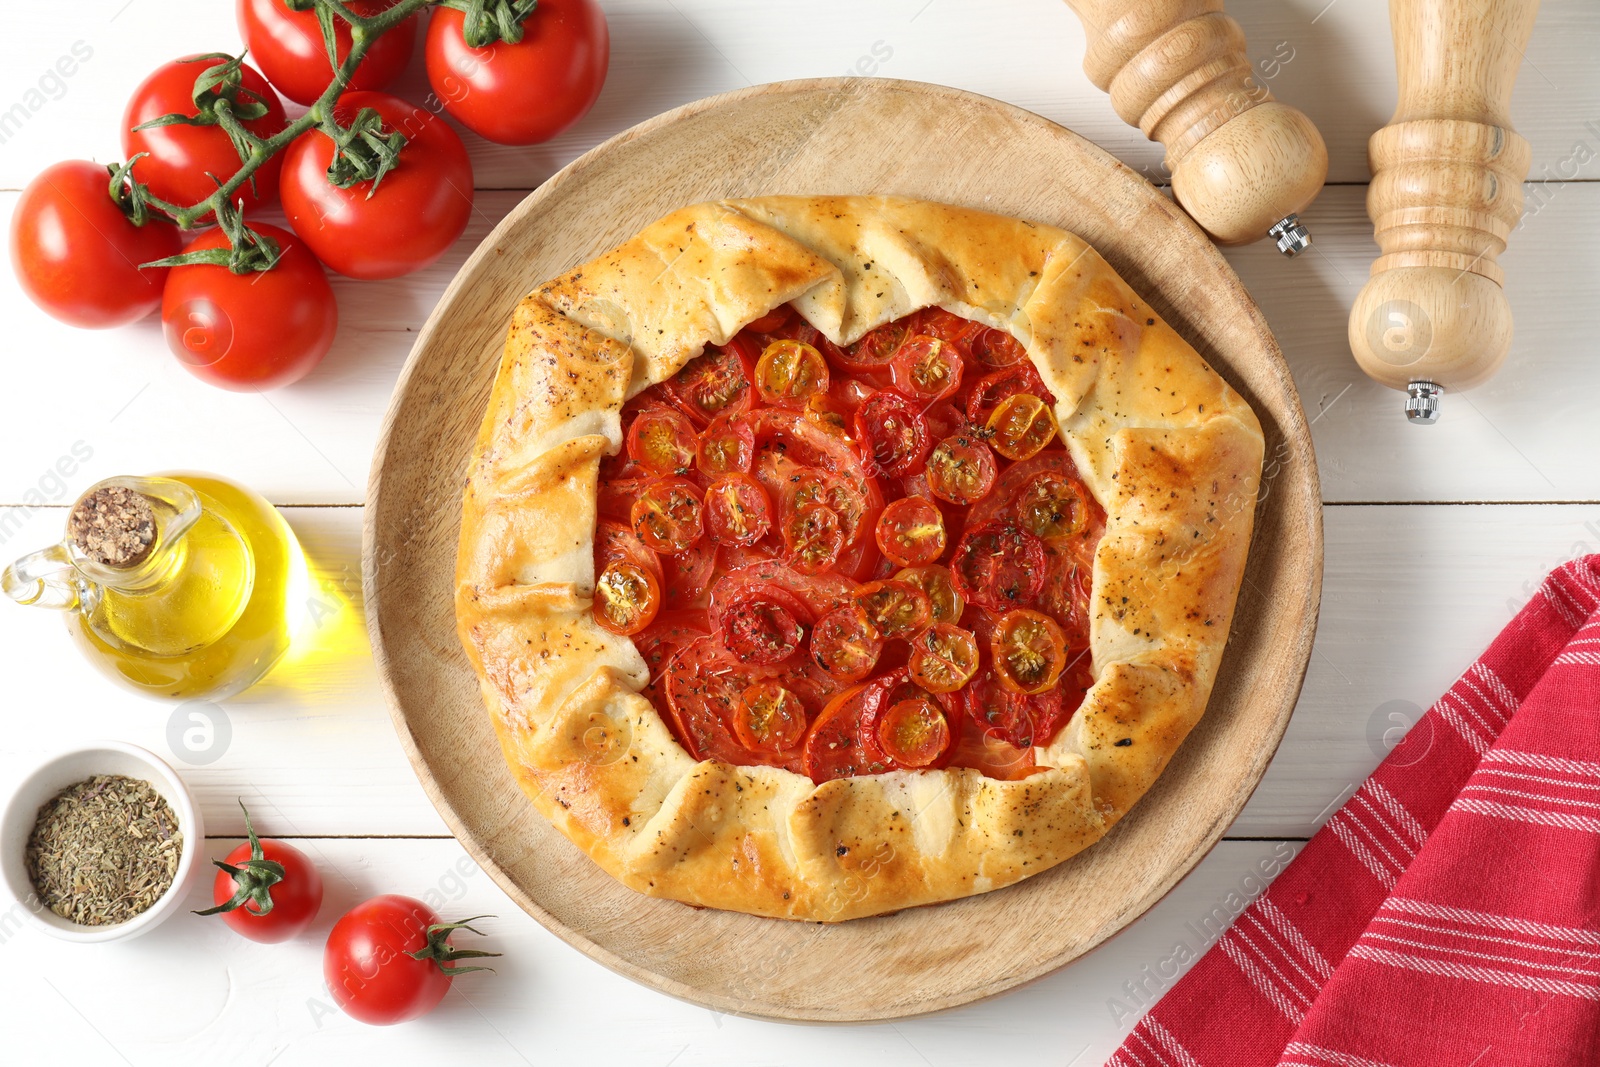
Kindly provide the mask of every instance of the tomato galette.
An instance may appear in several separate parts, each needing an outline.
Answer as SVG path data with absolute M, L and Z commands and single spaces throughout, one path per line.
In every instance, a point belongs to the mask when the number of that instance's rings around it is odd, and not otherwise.
M 945 205 L 891 198 L 774 197 L 696 205 L 663 218 L 620 247 L 539 288 L 518 306 L 475 452 L 464 503 L 457 589 L 458 626 L 513 774 L 540 810 L 612 875 L 646 894 L 769 916 L 835 921 L 980 893 L 1045 870 L 1099 839 L 1150 786 L 1204 710 L 1227 635 L 1249 543 L 1262 460 L 1262 433 L 1248 405 L 1083 242 L 1065 231 Z

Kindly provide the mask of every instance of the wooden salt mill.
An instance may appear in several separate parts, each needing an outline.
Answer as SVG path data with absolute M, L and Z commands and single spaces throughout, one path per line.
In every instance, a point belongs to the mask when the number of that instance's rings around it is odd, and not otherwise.
M 1537 14 L 1538 0 L 1390 0 L 1390 14 L 1399 82 L 1399 105 L 1389 124 L 1370 137 L 1368 158 L 1373 176 L 1366 201 L 1381 253 L 1353 307 L 1348 328 L 1349 343 L 1361 368 L 1379 383 L 1407 392 L 1406 417 L 1420 425 L 1437 422 L 1442 391 L 1469 388 L 1490 377 L 1507 356 L 1512 336 L 1512 313 L 1503 289 L 1504 272 L 1496 261 L 1520 215 L 1531 156 L 1529 143 L 1512 130 L 1508 112 L 1515 78 Z
M 1220 244 L 1243 244 L 1271 236 L 1285 255 L 1294 256 L 1311 244 L 1310 234 L 1297 217 L 1322 188 L 1328 165 L 1326 147 L 1316 128 L 1302 112 L 1278 102 L 1253 76 L 1245 38 L 1239 24 L 1224 13 L 1221 0 L 1066 0 L 1082 21 L 1089 41 L 1083 69 L 1093 83 L 1110 94 L 1113 107 L 1123 119 L 1166 147 L 1175 200 Z

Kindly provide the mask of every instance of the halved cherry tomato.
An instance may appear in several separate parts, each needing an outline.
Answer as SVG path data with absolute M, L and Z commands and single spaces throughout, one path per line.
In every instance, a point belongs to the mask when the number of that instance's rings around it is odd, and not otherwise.
M 695 760 L 717 760 L 734 765 L 762 762 L 762 758 L 739 743 L 733 732 L 734 711 L 747 688 L 758 680 L 758 676 L 723 648 L 716 637 L 704 637 L 690 643 L 677 654 L 662 673 L 666 700 L 676 727 L 672 732 Z
M 803 738 L 808 724 L 805 709 L 800 697 L 776 681 L 763 681 L 752 685 L 743 692 L 733 714 L 733 730 L 739 741 L 753 751 L 777 754 L 793 750 Z
M 848 437 L 853 418 L 853 410 L 849 409 L 825 394 L 813 393 L 807 397 L 801 409 L 806 419 L 825 431 L 835 436 Z
M 936 337 L 916 335 L 903 342 L 891 363 L 891 372 L 894 388 L 906 397 L 927 404 L 953 395 L 959 387 L 962 374 L 962 360 L 954 346 Z
M 1035 695 L 1022 694 L 1003 685 L 992 671 L 985 671 L 966 686 L 962 692 L 964 707 L 969 718 L 986 733 L 1020 749 L 1049 743 L 1077 706 L 1067 708 L 1059 689 Z
M 922 497 L 905 497 L 887 505 L 877 521 L 875 532 L 876 541 L 884 556 L 900 567 L 931 563 L 942 555 L 947 545 L 946 534 L 942 516 L 937 507 Z
M 699 604 L 714 575 L 717 558 L 717 547 L 704 538 L 678 552 L 658 555 L 663 573 L 664 608 L 677 609 L 691 608 Z
M 829 385 L 829 371 L 823 356 L 814 346 L 798 341 L 782 339 L 771 342 L 763 352 L 755 367 L 755 384 L 758 395 L 765 403 L 791 407 L 803 405 L 810 397 L 827 394 Z
M 930 445 L 926 424 L 919 410 L 906 398 L 888 390 L 881 390 L 868 398 L 857 411 L 855 418 L 856 438 L 863 446 L 868 473 L 901 478 L 921 469 Z
M 916 316 L 916 332 L 936 337 L 955 347 L 963 359 L 968 357 L 972 340 L 987 329 L 982 323 L 967 319 L 938 307 L 923 308 Z
M 681 407 L 698 426 L 705 426 L 718 415 L 748 411 L 755 398 L 751 383 L 754 359 L 750 342 L 738 336 L 725 346 L 707 346 L 704 352 L 690 361 L 670 380 L 669 389 Z
M 906 582 L 922 590 L 929 597 L 932 621 L 936 623 L 955 623 L 960 620 L 965 609 L 964 599 L 954 584 L 950 570 L 946 567 L 934 565 L 905 568 L 892 575 L 894 580 Z
M 922 768 L 934 763 L 950 746 L 951 732 L 944 713 L 934 701 L 921 696 L 897 701 L 884 712 L 877 725 L 877 740 L 885 755 L 895 763 L 912 768 Z
M 813 503 L 798 506 L 783 521 L 782 534 L 790 564 L 801 573 L 815 574 L 828 569 L 837 562 L 846 540 L 841 518 L 834 509 L 826 505 Z
M 929 431 L 929 439 L 938 443 L 956 435 L 970 435 L 972 428 L 964 412 L 949 399 L 936 402 L 925 409 L 923 415 Z
M 648 471 L 663 475 L 686 473 L 695 463 L 698 441 L 689 419 L 681 413 L 662 405 L 653 405 L 640 412 L 634 419 L 627 435 L 627 451 L 630 458 Z
M 995 673 L 1003 685 L 1026 694 L 1037 694 L 1054 688 L 1066 664 L 1066 640 L 1064 632 L 1054 619 L 1039 612 L 1026 609 L 1015 609 L 1003 615 L 990 641 Z
M 1089 516 L 1089 506 L 1086 491 L 1077 480 L 1058 472 L 1045 472 L 1032 477 L 1017 493 L 1014 506 L 1018 525 L 1028 532 L 1048 542 L 1074 537 L 1087 527 Z
M 926 473 L 929 490 L 936 497 L 958 505 L 969 505 L 984 498 L 992 491 L 999 469 L 989 446 L 975 436 L 963 432 L 943 439 L 934 449 L 927 460 Z
M 838 350 L 834 357 L 844 367 L 854 370 L 879 370 L 887 368 L 902 344 L 909 335 L 909 329 L 904 323 L 895 322 L 883 325 L 869 332 L 854 344 Z
M 613 560 L 606 565 L 596 582 L 592 611 L 598 623 L 610 632 L 625 636 L 639 633 L 654 621 L 661 605 L 661 587 L 655 575 L 631 561 Z
M 748 323 L 744 328 L 753 332 L 771 334 L 783 328 L 791 319 L 793 312 L 789 305 L 785 304 L 779 306 L 766 314 Z
M 1037 454 L 1056 437 L 1057 429 L 1054 417 L 1047 405 L 1034 394 L 1020 393 L 1009 397 L 999 403 L 989 417 L 987 425 L 995 451 L 1014 461 L 1027 459 Z
M 927 626 L 933 614 L 929 598 L 920 588 L 909 583 L 891 579 L 868 583 L 854 593 L 854 602 L 862 608 L 867 618 L 885 639 L 908 638 Z
M 968 417 L 975 425 L 986 426 L 995 408 L 1008 397 L 1023 393 L 1033 394 L 1053 406 L 1055 398 L 1044 385 L 1032 363 L 1020 363 L 1014 366 L 994 372 L 979 379 L 967 389 L 965 406 Z
M 823 504 L 833 509 L 839 516 L 848 542 L 864 535 L 863 521 L 874 508 L 873 502 L 864 490 L 868 486 L 845 477 L 830 475 L 817 468 L 800 468 L 789 475 L 783 490 L 784 511 L 791 511 L 807 504 Z
M 969 603 L 1000 611 L 1032 603 L 1041 589 L 1045 576 L 1045 551 L 1039 539 L 1009 524 L 991 523 L 966 531 L 952 553 L 950 567 L 956 588 Z
M 850 776 L 884 773 L 891 769 L 891 763 L 877 742 L 876 727 L 888 695 L 904 678 L 899 672 L 844 690 L 831 699 L 812 725 L 805 742 L 801 764 L 804 773 L 817 783 Z
M 611 520 L 602 519 L 597 523 L 595 537 L 595 557 L 599 570 L 616 559 L 631 562 L 651 572 L 660 584 L 664 579 L 660 557 L 645 544 L 634 532 L 631 527 Z
M 744 586 L 725 603 L 716 606 L 714 619 L 726 648 L 743 661 L 764 664 L 778 664 L 790 659 L 799 649 L 805 638 L 803 625 L 795 610 L 792 596 L 778 588 L 751 582 Z
M 850 602 L 828 613 L 818 620 L 812 630 L 810 648 L 813 660 L 832 676 L 846 682 L 858 681 L 868 676 L 876 665 L 883 650 L 884 640 L 861 606 Z
M 710 485 L 704 497 L 704 522 L 708 536 L 719 544 L 741 546 L 753 545 L 768 533 L 772 520 L 772 508 L 767 492 L 755 479 L 746 474 L 736 473 L 722 476 Z
M 1005 330 L 989 328 L 975 336 L 970 343 L 971 354 L 977 362 L 995 368 L 1009 367 L 1023 361 L 1027 356 L 1025 348 L 1015 337 Z
M 646 546 L 660 553 L 680 552 L 700 538 L 702 533 L 702 507 L 700 490 L 685 478 L 668 477 L 656 480 L 647 486 L 633 505 L 630 516 L 633 529 Z
M 1020 490 L 1035 477 L 1044 473 L 1050 473 L 1075 482 L 1079 481 L 1075 464 L 1064 449 L 1051 447 L 1028 460 L 1013 463 L 1004 470 L 992 493 L 972 506 L 968 514 L 968 526 L 973 527 L 995 521 L 1016 521 L 1013 505 L 1018 499 Z M 1090 526 L 1097 521 L 1098 507 L 1090 507 Z
M 698 438 L 697 457 L 700 470 L 708 475 L 738 472 L 746 473 L 751 470 L 755 449 L 755 438 L 750 426 L 733 414 L 723 414 L 712 420 Z
M 934 623 L 912 638 L 908 667 L 912 681 L 933 693 L 950 693 L 961 689 L 976 673 L 980 665 L 979 647 L 973 633 L 948 623 Z

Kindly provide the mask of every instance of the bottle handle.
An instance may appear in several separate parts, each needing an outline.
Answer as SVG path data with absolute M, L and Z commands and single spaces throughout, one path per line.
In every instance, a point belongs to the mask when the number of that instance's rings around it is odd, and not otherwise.
M 96 587 L 78 571 L 65 545 L 55 544 L 22 557 L 0 571 L 0 586 L 6 595 L 19 604 L 61 610 L 75 610 L 84 605 Z

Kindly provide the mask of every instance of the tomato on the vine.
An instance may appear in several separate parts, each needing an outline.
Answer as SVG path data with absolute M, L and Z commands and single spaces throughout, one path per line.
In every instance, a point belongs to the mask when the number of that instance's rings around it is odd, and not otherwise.
M 147 152 L 132 168 L 133 178 L 146 184 L 155 197 L 184 208 L 206 199 L 242 166 L 239 154 L 226 132 L 217 124 L 193 125 L 179 123 L 139 130 L 133 128 L 172 113 L 195 117 L 199 113 L 193 97 L 198 76 L 227 60 L 219 55 L 190 56 L 161 65 L 134 90 L 123 116 L 122 150 L 126 159 Z M 266 139 L 286 128 L 287 122 L 283 106 L 269 84 L 253 67 L 241 64 L 239 100 L 264 106 L 265 113 L 242 124 L 256 136 Z M 245 215 L 277 200 L 281 155 L 268 158 L 237 191 L 232 199 L 244 202 Z
M 426 70 L 432 88 L 451 115 L 484 138 L 501 144 L 524 145 L 545 142 L 567 129 L 587 113 L 600 93 L 609 65 L 610 45 L 606 17 L 596 0 L 542 0 L 522 25 L 523 37 L 515 45 L 502 40 L 478 49 L 466 42 L 464 12 L 443 6 L 433 9 L 425 41 Z
M 110 177 L 106 167 L 87 161 L 66 161 L 49 166 L 26 186 L 14 207 L 10 232 L 10 252 L 13 269 L 23 290 L 34 303 L 53 317 L 79 328 L 109 328 L 137 321 L 160 306 L 168 268 L 139 269 L 139 264 L 174 256 L 182 250 L 182 239 L 177 228 L 155 217 L 137 226 L 109 195 Z
M 425 267 L 439 258 L 463 232 L 472 213 L 473 169 L 461 139 L 444 120 L 397 97 L 375 92 L 349 92 L 341 96 L 334 110 L 335 121 L 347 127 L 364 107 L 373 109 L 382 119 L 380 134 L 399 132 L 406 138 L 395 166 L 377 181 L 361 181 L 342 189 L 329 180 L 329 168 L 337 152 L 333 140 L 315 127 L 298 136 L 283 153 L 281 195 L 286 215 L 298 235 L 329 268 L 347 276 L 369 280 L 397 277 Z
M 162 323 L 168 346 L 187 370 L 208 383 L 231 390 L 256 391 L 283 386 L 301 378 L 320 362 L 331 346 L 337 326 L 337 309 L 334 294 L 318 261 L 296 236 L 275 226 L 254 223 L 252 230 L 278 243 L 280 256 L 269 270 L 236 275 L 222 264 L 185 264 L 172 268 L 163 292 Z M 187 251 L 228 248 L 228 237 L 218 228 L 199 235 Z
M 202 915 L 220 914 L 232 929 L 249 939 L 263 943 L 278 943 L 295 937 L 310 925 L 321 906 L 324 890 L 321 876 L 309 858 L 297 848 L 283 841 L 257 838 L 246 809 L 245 820 L 248 840 L 229 852 L 224 860 L 212 861 L 218 870 L 213 883 L 213 907 L 196 913 Z
M 236 19 L 248 52 L 268 81 L 283 95 L 300 104 L 311 105 L 329 86 L 333 76 L 316 10 L 292 11 L 283 0 L 237 0 Z M 371 43 L 346 88 L 352 91 L 383 89 L 393 82 L 407 67 L 415 47 L 418 17 L 412 14 Z M 399 0 L 346 0 L 346 6 L 356 15 L 367 19 L 393 6 Z M 337 58 L 342 63 L 351 49 L 350 25 L 340 18 L 334 19 Z
M 324 980 L 335 1003 L 350 1017 L 371 1025 L 389 1025 L 417 1018 L 432 1010 L 446 995 L 454 976 L 487 968 L 446 966 L 456 960 L 500 955 L 484 951 L 458 949 L 449 943 L 454 931 L 462 928 L 478 934 L 469 924 L 482 916 L 448 924 L 422 902 L 408 897 L 390 894 L 369 899 L 341 917 L 331 931 L 324 952 Z

